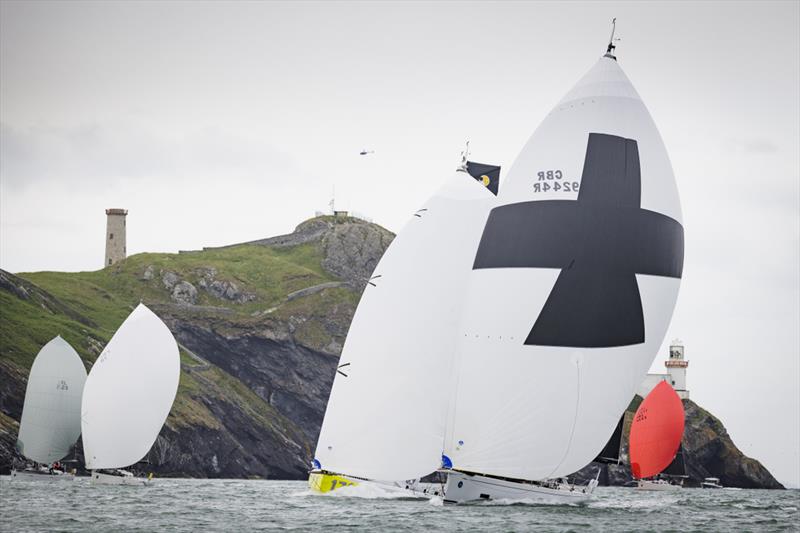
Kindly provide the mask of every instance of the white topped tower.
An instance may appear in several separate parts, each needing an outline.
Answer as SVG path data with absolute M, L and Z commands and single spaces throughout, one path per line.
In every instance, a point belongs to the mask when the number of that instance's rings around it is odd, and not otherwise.
M 652 389 L 661 381 L 665 381 L 671 385 L 681 399 L 689 399 L 690 396 L 687 388 L 686 377 L 687 369 L 689 362 L 684 359 L 684 343 L 680 340 L 676 339 L 671 342 L 669 353 L 669 358 L 665 361 L 666 373 L 648 373 L 647 375 L 637 390 L 637 394 L 643 398 L 647 396 Z
M 107 217 L 107 225 L 105 243 L 105 258 L 104 267 L 112 265 L 126 258 L 126 216 L 128 212 L 126 209 L 114 208 L 110 208 L 105 210 Z
M 681 340 L 676 339 L 671 342 L 669 353 L 669 359 L 665 361 L 665 366 L 670 377 L 670 383 L 675 390 L 682 399 L 689 399 L 689 394 L 686 384 L 686 373 L 689 362 L 684 359 L 684 346 Z

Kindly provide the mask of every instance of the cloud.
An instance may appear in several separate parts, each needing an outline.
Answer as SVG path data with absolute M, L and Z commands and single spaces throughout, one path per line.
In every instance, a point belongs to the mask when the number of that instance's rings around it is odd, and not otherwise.
M 754 154 L 768 154 L 777 152 L 780 150 L 780 146 L 768 138 L 731 138 L 726 140 L 726 148 L 732 151 L 739 152 L 744 152 Z
M 259 180 L 277 174 L 286 174 L 297 167 L 289 155 L 261 141 L 218 128 L 207 128 L 170 136 L 145 123 L 131 120 L 115 120 L 72 125 L 67 127 L 48 126 L 18 127 L 0 122 L 0 178 L 4 187 L 17 190 L 49 184 L 66 184 L 80 189 L 113 187 L 124 181 L 165 180 Z

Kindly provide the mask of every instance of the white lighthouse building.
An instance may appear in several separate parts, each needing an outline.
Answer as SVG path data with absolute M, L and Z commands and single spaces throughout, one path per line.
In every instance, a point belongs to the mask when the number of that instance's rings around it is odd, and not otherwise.
M 687 388 L 686 373 L 689 362 L 684 359 L 684 346 L 681 340 L 672 340 L 669 351 L 669 357 L 665 362 L 666 372 L 657 374 L 648 374 L 637 391 L 638 395 L 644 398 L 660 381 L 667 381 L 675 390 L 681 399 L 689 399 L 689 392 Z

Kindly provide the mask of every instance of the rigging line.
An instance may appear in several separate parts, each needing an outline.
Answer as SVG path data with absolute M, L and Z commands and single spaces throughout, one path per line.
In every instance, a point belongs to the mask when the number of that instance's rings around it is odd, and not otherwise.
M 575 408 L 575 413 L 572 426 L 570 433 L 569 440 L 561 460 L 560 461 L 547 477 L 550 478 L 561 466 L 565 460 L 571 448 L 578 417 L 580 405 L 581 377 L 580 366 L 580 360 L 576 360 L 577 382 L 577 390 Z
M 455 346 L 451 346 L 451 354 L 449 364 L 449 381 L 451 387 L 448 402 L 445 409 L 444 424 L 442 442 L 442 455 L 448 450 L 452 456 L 452 450 L 447 449 L 448 439 L 452 442 L 455 438 L 455 429 L 456 403 L 458 396 L 458 387 L 460 380 L 460 374 L 461 350 L 459 350 L 459 341 L 456 341 Z

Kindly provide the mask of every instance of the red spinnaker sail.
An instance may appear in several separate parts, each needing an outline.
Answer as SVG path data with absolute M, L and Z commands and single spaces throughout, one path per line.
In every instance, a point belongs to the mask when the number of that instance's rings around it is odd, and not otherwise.
M 681 400 L 671 386 L 662 380 L 646 397 L 637 410 L 631 427 L 629 448 L 631 468 L 634 478 L 638 479 L 652 477 L 663 471 L 675 457 L 683 437 L 685 416 Z

